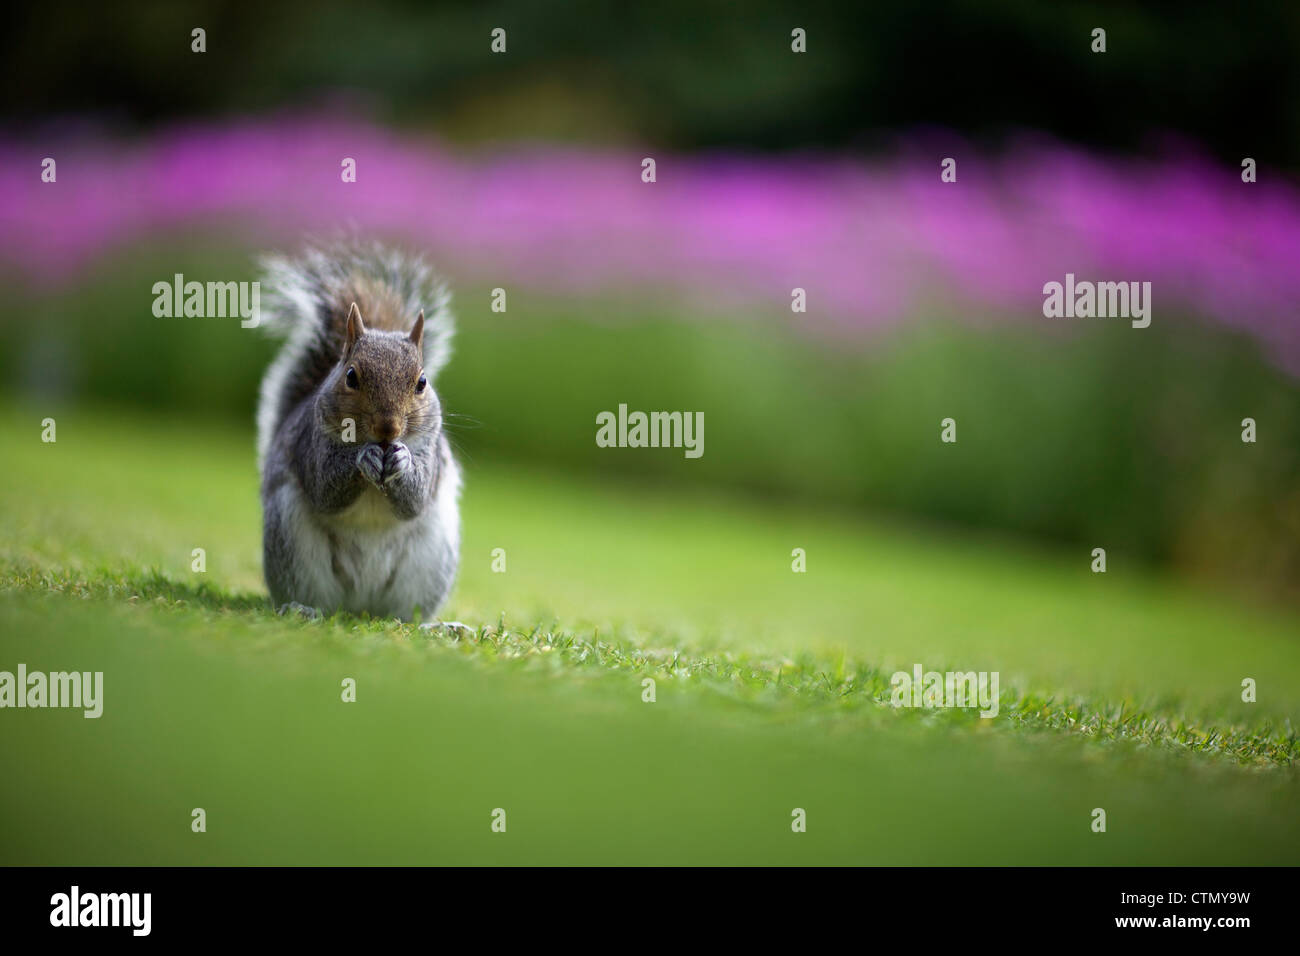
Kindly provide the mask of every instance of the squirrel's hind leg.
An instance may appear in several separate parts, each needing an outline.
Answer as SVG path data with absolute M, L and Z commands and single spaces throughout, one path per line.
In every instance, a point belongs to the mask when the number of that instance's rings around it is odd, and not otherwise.
M 307 619 L 315 620 L 323 617 L 322 613 L 319 609 L 293 601 L 278 606 L 276 613 L 281 616 L 290 615 L 297 615 Z
M 463 623 L 456 621 L 431 621 L 419 624 L 419 630 L 429 631 L 438 630 L 447 632 L 457 638 L 466 637 L 475 633 L 475 629 Z

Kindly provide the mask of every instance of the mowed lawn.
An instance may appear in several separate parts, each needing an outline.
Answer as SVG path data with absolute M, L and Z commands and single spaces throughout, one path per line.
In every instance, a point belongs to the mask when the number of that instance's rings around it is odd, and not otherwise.
M 259 576 L 259 518 L 251 430 L 185 427 L 165 418 L 6 406 L 0 416 L 7 480 L 0 511 L 0 669 L 104 671 L 104 717 L 54 710 L 0 711 L 0 752 L 10 780 L 0 796 L 4 863 L 1300 863 L 1294 721 L 1300 699 L 1300 616 L 1155 577 L 1112 552 L 1107 575 L 1089 573 L 1089 555 L 888 522 L 588 476 L 565 476 L 492 460 L 468 460 L 462 578 L 445 616 L 475 627 L 474 635 L 428 637 L 406 626 L 344 617 L 317 623 L 278 619 L 267 610 Z M 927 669 L 1000 672 L 1003 713 L 985 721 L 969 713 L 897 711 L 887 706 L 889 673 L 920 663 Z M 40 442 L 43 417 L 57 419 L 57 443 Z M 1239 700 L 1245 677 L 1258 681 L 1257 703 Z M 791 573 L 791 549 L 807 552 L 807 573 Z M 194 807 L 206 809 L 207 833 L 190 832 Z M 807 811 L 807 833 L 791 832 L 793 809 Z M 357 702 L 340 701 L 343 679 L 356 679 Z M 1107 811 L 1107 832 L 1090 829 L 1096 807 Z M 205 549 L 206 573 L 191 571 L 193 549 Z M 495 809 L 505 810 L 506 833 L 490 829 Z M 645 679 L 656 681 L 656 702 L 642 702 Z M 493 549 L 504 549 L 506 572 L 493 572 Z

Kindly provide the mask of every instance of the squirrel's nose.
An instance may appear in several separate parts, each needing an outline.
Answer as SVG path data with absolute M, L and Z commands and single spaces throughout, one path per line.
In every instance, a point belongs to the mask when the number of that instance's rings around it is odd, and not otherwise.
M 400 435 L 401 428 L 399 420 L 392 417 L 378 418 L 373 423 L 372 430 L 376 439 L 384 443 L 390 442 Z

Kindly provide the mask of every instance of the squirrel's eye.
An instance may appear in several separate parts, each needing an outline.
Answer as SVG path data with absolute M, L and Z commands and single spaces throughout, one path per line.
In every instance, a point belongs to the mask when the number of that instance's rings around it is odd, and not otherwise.
M 346 372 L 345 379 L 347 387 L 354 390 L 358 388 L 359 386 L 358 378 L 354 367 L 349 367 Z
M 415 390 L 418 393 L 423 392 L 427 384 L 427 377 L 422 373 L 416 383 Z

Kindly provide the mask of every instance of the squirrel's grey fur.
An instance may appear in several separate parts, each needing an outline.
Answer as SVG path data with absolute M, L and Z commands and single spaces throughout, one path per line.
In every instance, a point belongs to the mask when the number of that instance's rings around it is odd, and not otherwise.
M 262 381 L 257 419 L 264 529 L 264 573 L 274 604 L 409 618 L 418 612 L 430 617 L 446 598 L 454 582 L 459 558 L 459 470 L 448 445 L 432 380 L 449 357 L 452 328 L 448 292 L 422 258 L 378 245 L 353 242 L 307 249 L 295 258 L 273 256 L 263 259 L 261 326 L 286 340 Z M 352 372 L 364 368 L 363 381 L 354 389 Z M 342 425 L 350 420 L 356 430 L 351 443 Z M 428 385 L 413 384 L 421 364 Z

